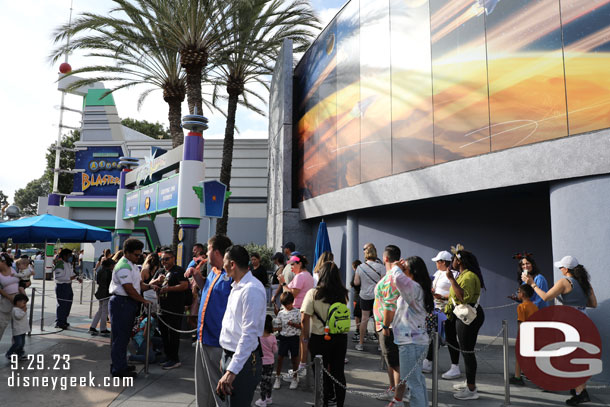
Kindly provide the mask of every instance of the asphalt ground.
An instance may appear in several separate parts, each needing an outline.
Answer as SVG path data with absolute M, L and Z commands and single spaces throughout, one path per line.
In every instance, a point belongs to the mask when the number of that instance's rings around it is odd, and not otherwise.
M 71 328 L 62 332 L 54 328 L 56 300 L 54 300 L 54 282 L 47 281 L 44 331 L 40 331 L 41 306 L 40 295 L 35 296 L 33 335 L 26 338 L 25 351 L 31 355 L 30 359 L 14 365 L 4 358 L 0 361 L 0 406 L 95 406 L 130 407 L 158 405 L 163 406 L 196 406 L 194 391 L 194 349 L 189 338 L 185 335 L 180 349 L 182 368 L 166 371 L 157 364 L 151 364 L 148 375 L 143 372 L 143 365 L 137 365 L 139 374 L 132 384 L 105 382 L 110 376 L 110 339 L 99 336 L 92 336 L 87 332 L 90 324 L 89 313 L 90 283 L 85 282 L 83 293 L 83 305 L 80 304 L 80 285 L 73 284 L 75 300 L 69 320 Z M 464 376 L 452 381 L 439 379 L 438 406 L 504 406 L 503 354 L 502 339 L 479 336 L 477 358 L 478 363 L 477 384 L 480 396 L 479 400 L 463 401 L 453 398 L 453 384 L 464 380 Z M 347 356 L 349 360 L 345 367 L 348 386 L 346 406 L 385 406 L 387 402 L 377 400 L 372 397 L 387 388 L 387 373 L 382 370 L 376 341 L 365 342 L 365 351 L 356 351 L 350 334 Z M 545 392 L 527 380 L 525 386 L 510 386 L 510 404 L 517 406 L 562 406 L 569 397 L 568 392 Z M 301 406 L 314 405 L 313 380 L 302 379 L 297 390 L 289 390 L 286 382 L 272 394 L 274 406 Z M 591 381 L 588 386 L 592 401 L 583 406 L 610 406 L 610 388 L 605 384 Z M 450 366 L 447 348 L 439 349 L 439 371 L 444 372 Z M 10 346 L 12 337 L 8 328 L 0 342 L 0 348 L 4 353 Z M 510 373 L 514 368 L 514 341 L 510 341 Z M 427 373 L 426 378 L 429 397 L 431 401 L 432 376 Z M 37 386 L 25 384 L 25 379 L 38 380 Z M 39 280 L 32 285 L 39 289 L 43 282 Z M 93 314 L 97 309 L 97 303 L 93 304 Z M 289 369 L 286 361 L 284 370 Z

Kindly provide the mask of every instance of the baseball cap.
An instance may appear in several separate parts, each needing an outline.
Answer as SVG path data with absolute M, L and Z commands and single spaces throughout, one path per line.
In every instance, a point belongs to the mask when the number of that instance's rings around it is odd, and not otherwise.
M 302 260 L 297 256 L 294 255 L 289 259 L 288 264 L 291 264 L 296 262 L 300 262 Z
M 271 260 L 275 260 L 277 259 L 279 261 L 284 261 L 285 257 L 283 253 L 279 252 L 277 252 L 272 256 Z
M 452 255 L 447 251 L 441 251 L 436 255 L 437 256 L 431 259 L 431 260 L 435 262 L 438 261 L 451 261 L 452 259 Z
M 292 252 L 295 251 L 296 247 L 295 243 L 288 241 L 290 242 L 286 242 L 282 247 L 283 251 L 284 249 L 288 249 Z
M 579 263 L 578 261 L 575 257 L 571 256 L 564 256 L 561 260 L 554 262 L 554 266 L 558 268 L 560 268 L 564 267 L 568 269 L 573 269 L 580 264 Z

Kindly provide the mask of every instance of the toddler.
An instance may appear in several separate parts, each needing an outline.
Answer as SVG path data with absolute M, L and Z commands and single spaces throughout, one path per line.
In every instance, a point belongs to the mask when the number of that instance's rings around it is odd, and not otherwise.
M 280 301 L 282 308 L 276 316 L 278 328 L 274 329 L 279 332 L 279 345 L 277 369 L 275 381 L 273 387 L 275 389 L 279 389 L 281 385 L 280 377 L 284 358 L 290 354 L 293 370 L 294 373 L 298 370 L 299 362 L 299 340 L 301 332 L 300 313 L 299 309 L 294 307 L 294 297 L 292 293 L 288 292 L 284 292 L 280 297 Z M 298 386 L 298 378 L 296 372 L 291 379 L 290 389 L 296 389 Z
M 518 324 L 529 319 L 531 315 L 538 311 L 538 307 L 531 301 L 534 291 L 531 286 L 524 284 L 519 287 L 517 296 L 521 303 L 517 308 L 518 318 Z M 521 371 L 518 360 L 515 360 L 515 376 L 509 379 L 510 384 L 521 385 L 525 385 L 523 378 L 521 375 Z
M 273 334 L 273 319 L 270 314 L 266 316 L 263 336 L 260 339 L 261 347 L 263 352 L 262 363 L 262 373 L 260 385 L 261 398 L 255 402 L 255 406 L 263 407 L 272 404 L 272 389 L 273 369 L 275 357 L 275 354 L 278 350 L 276 338 Z
M 25 289 L 31 285 L 30 276 L 34 275 L 34 271 L 29 259 L 27 256 L 23 256 L 15 262 L 17 270 L 15 274 L 16 277 L 20 278 L 19 285 L 19 292 L 25 295 Z
M 25 339 L 25 335 L 29 330 L 29 322 L 27 316 L 27 307 L 28 297 L 25 295 L 20 293 L 15 295 L 13 302 L 14 306 L 12 310 L 12 323 L 13 343 L 5 355 L 9 360 L 12 354 L 16 354 L 19 358 L 19 360 L 26 360 L 27 358 L 24 352 Z

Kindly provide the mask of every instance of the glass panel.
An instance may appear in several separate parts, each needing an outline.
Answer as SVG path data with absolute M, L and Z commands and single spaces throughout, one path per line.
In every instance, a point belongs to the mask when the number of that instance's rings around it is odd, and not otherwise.
M 337 111 L 336 52 L 336 26 L 333 21 L 319 37 L 315 50 L 314 57 L 318 64 L 316 70 L 318 87 L 317 92 L 319 99 L 317 106 L 315 107 L 317 119 L 314 141 L 316 146 L 313 151 L 315 164 L 312 175 L 315 179 L 314 190 L 314 196 L 337 190 L 337 164 L 336 160 L 337 154 L 336 129 Z
M 561 0 L 561 6 L 564 40 L 565 64 L 567 94 L 569 134 L 577 134 L 602 129 L 610 127 L 610 0 Z
M 427 0 L 390 0 L 391 37 L 391 73 L 392 87 L 391 91 L 392 115 L 392 170 L 394 174 L 434 164 L 432 108 L 432 90 L 429 5 Z
M 391 90 L 389 4 L 386 2 L 362 1 L 360 7 L 360 63 L 361 85 L 360 113 L 361 117 L 361 182 L 377 179 L 391 174 Z
M 559 7 L 558 0 L 513 0 L 497 2 L 486 10 L 491 129 L 491 143 L 493 151 L 565 136 L 567 135 L 567 127 Z
M 489 116 L 484 21 L 484 14 L 478 2 L 469 0 L 430 0 L 433 85 L 435 159 L 436 163 L 482 154 L 490 151 L 489 134 Z
M 337 16 L 337 69 L 337 108 L 337 184 L 338 188 L 356 185 L 360 183 L 360 72 L 359 1 L 351 0 Z

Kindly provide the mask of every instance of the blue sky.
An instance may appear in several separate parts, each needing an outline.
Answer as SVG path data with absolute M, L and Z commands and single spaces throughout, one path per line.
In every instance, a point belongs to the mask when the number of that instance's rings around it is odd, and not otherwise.
M 3 38 L 3 53 L 5 57 L 0 67 L 0 115 L 2 119 L 2 145 L 4 154 L 0 162 L 0 189 L 9 196 L 11 203 L 15 190 L 24 187 L 28 182 L 41 176 L 46 164 L 44 157 L 47 147 L 57 139 L 58 131 L 60 94 L 57 90 L 56 83 L 59 63 L 52 65 L 46 59 L 52 47 L 51 34 L 54 28 L 68 21 L 70 0 L 0 0 L 0 38 Z M 160 92 L 151 94 L 139 112 L 137 108 L 137 97 L 144 88 L 116 92 L 115 99 L 121 118 L 129 117 L 167 124 L 167 108 L 161 97 Z M 236 123 L 241 131 L 240 137 L 267 137 L 267 118 L 239 109 Z M 331 19 L 346 1 L 341 0 L 312 0 L 312 6 L 317 10 L 324 25 Z M 84 12 L 105 13 L 113 4 L 108 0 L 73 0 L 74 15 Z M 206 113 L 211 125 L 204 137 L 221 137 L 224 133 L 224 119 L 221 115 Z M 70 56 L 70 63 L 74 69 L 89 64 L 83 56 L 76 53 Z M 79 126 L 80 115 L 67 112 L 64 116 L 64 125 Z M 74 96 L 67 96 L 65 105 L 77 109 L 81 107 L 81 99 Z M 186 102 L 182 111 L 187 111 Z

